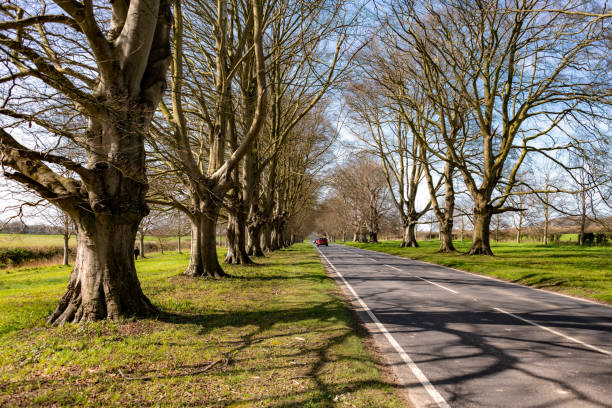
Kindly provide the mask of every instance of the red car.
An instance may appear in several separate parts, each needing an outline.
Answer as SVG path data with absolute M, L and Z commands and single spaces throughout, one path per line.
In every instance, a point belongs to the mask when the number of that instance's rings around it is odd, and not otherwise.
M 321 237 L 316 240 L 316 245 L 319 246 L 323 245 L 328 246 L 328 242 L 327 238 L 323 237 Z

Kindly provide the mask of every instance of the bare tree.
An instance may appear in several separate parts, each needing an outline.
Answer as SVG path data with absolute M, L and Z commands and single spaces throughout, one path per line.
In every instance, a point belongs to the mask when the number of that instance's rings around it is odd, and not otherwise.
M 503 212 L 519 210 L 506 202 L 519 182 L 516 176 L 527 155 L 538 154 L 549 160 L 554 160 L 552 152 L 577 146 L 570 137 L 551 137 L 561 133 L 565 124 L 585 117 L 605 121 L 607 116 L 600 106 L 610 103 L 609 71 L 593 55 L 604 53 L 610 20 L 597 16 L 576 15 L 550 10 L 557 2 L 544 0 L 516 1 L 474 1 L 452 0 L 444 3 L 428 2 L 417 5 L 407 1 L 393 2 L 394 30 L 409 48 L 417 50 L 420 56 L 415 59 L 432 90 L 431 100 L 439 104 L 450 99 L 438 98 L 437 83 L 452 91 L 453 98 L 461 101 L 469 110 L 461 120 L 468 123 L 471 130 L 452 138 L 445 138 L 444 142 L 474 201 L 474 231 L 470 254 L 492 254 L 489 243 L 490 216 Z M 561 9 L 578 11 L 581 1 L 563 3 Z M 581 65 L 581 75 L 576 75 L 576 67 Z
M 0 159 L 5 177 L 17 181 L 69 214 L 77 228 L 77 258 L 65 294 L 47 322 L 57 324 L 134 315 L 146 316 L 157 312 L 141 290 L 133 260 L 133 244 L 139 222 L 147 214 L 144 136 L 148 133 L 150 121 L 165 88 L 167 67 L 170 61 L 169 33 L 171 22 L 171 4 L 170 0 L 114 1 L 108 8 L 94 1 L 59 0 L 38 2 L 37 6 L 28 1 L 15 1 L 0 5 L 0 56 L 2 63 L 0 67 L 1 106 Z M 69 169 L 76 177 L 62 176 Z M 70 156 L 63 154 L 68 148 L 75 153 Z
M 335 171 L 331 181 L 331 186 L 334 190 L 343 200 L 346 213 L 353 212 L 354 216 L 355 240 L 367 242 L 378 242 L 378 235 L 383 217 L 390 211 L 389 196 L 385 173 L 383 166 L 369 159 L 356 159 L 338 167 Z
M 190 263 L 184 273 L 190 276 L 226 276 L 217 259 L 215 234 L 217 222 L 227 192 L 235 186 L 233 180 L 241 160 L 248 151 L 263 125 L 267 107 L 265 58 L 263 52 L 263 37 L 266 21 L 271 16 L 263 12 L 262 0 L 253 0 L 246 3 L 220 2 L 213 6 L 198 0 L 190 0 L 184 17 L 182 7 L 176 6 L 174 33 L 174 61 L 171 68 L 172 81 L 170 101 L 161 103 L 163 118 L 154 129 L 155 138 L 150 141 L 160 164 L 157 171 L 163 175 L 173 173 L 189 197 L 186 203 L 158 190 L 159 197 L 154 201 L 178 208 L 189 217 L 192 231 Z M 238 143 L 234 100 L 232 95 L 236 74 L 244 70 L 251 75 L 255 98 L 249 108 L 252 113 L 246 123 L 246 132 Z M 230 154 L 225 154 L 229 146 Z

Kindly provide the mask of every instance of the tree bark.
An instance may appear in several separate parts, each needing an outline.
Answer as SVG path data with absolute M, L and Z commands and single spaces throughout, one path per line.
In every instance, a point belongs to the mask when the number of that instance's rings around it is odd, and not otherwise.
M 404 233 L 402 242 L 400 247 L 419 247 L 416 237 L 416 224 L 413 222 L 408 222 L 404 227 Z
M 144 233 L 141 233 L 139 236 L 140 255 L 141 258 L 145 258 L 144 239 Z
M 61 263 L 65 266 L 69 266 L 69 244 L 70 234 L 68 233 L 64 233 L 63 238 L 63 263 Z
M 229 213 L 227 232 L 228 244 L 228 251 L 224 261 L 227 264 L 240 264 L 244 265 L 254 263 L 249 257 L 246 251 L 245 221 L 244 213 L 238 208 L 235 214 Z
M 370 232 L 369 235 L 369 242 L 372 243 L 378 243 L 378 234 L 375 232 Z
M 440 247 L 438 251 L 440 253 L 448 252 L 452 252 L 456 251 L 456 250 L 453 244 L 453 237 L 452 233 L 453 227 L 453 219 L 454 218 L 450 217 L 445 220 L 446 222 L 440 224 L 440 235 L 441 243 Z
M 250 256 L 263 257 L 264 253 L 261 246 L 261 224 L 257 222 L 253 222 L 248 224 L 247 231 L 248 232 L 247 239 L 247 254 Z
M 117 223 L 107 217 L 84 216 L 77 224 L 77 255 L 66 293 L 62 297 L 57 307 L 47 320 L 49 324 L 59 325 L 69 322 L 75 323 L 103 319 L 117 319 L 125 315 L 144 317 L 156 314 L 156 309 L 142 292 L 134 264 L 133 246 L 138 226 L 137 222 Z
M 472 245 L 469 252 L 469 255 L 493 255 L 490 245 L 490 225 L 492 214 L 492 212 L 488 205 L 483 205 L 474 208 L 474 227 Z
M 548 243 L 548 236 L 549 222 L 548 207 L 546 204 L 545 209 L 544 227 L 543 236 L 543 245 L 547 245 Z
M 202 232 L 202 216 L 192 214 L 192 218 L 190 218 L 191 230 L 191 240 L 190 244 L 191 250 L 190 257 L 190 261 L 184 273 L 185 275 L 192 276 L 199 276 L 203 275 L 204 268 L 202 250 L 202 239 L 203 241 Z
M 263 251 L 267 252 L 271 252 L 273 250 L 272 247 L 272 226 L 268 223 L 264 223 L 262 229 L 261 242 L 262 240 Z
M 208 201 L 205 211 L 194 217 L 198 225 L 196 227 L 192 221 L 192 253 L 190 259 L 190 263 L 184 274 L 193 277 L 206 277 L 219 278 L 228 276 L 221 267 L 218 261 L 216 246 L 216 227 L 219 211 L 219 207 L 212 201 Z

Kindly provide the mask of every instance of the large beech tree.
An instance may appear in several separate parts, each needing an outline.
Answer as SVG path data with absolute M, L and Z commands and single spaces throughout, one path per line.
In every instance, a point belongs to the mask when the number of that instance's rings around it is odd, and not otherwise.
M 144 141 L 151 119 L 165 89 L 167 69 L 171 59 L 169 37 L 172 21 L 170 0 L 117 0 L 106 2 L 56 0 L 52 2 L 14 1 L 0 5 L 0 83 L 2 99 L 0 103 L 0 160 L 5 177 L 21 183 L 70 215 L 77 229 L 77 256 L 66 292 L 47 322 L 55 324 L 128 316 L 148 316 L 156 310 L 141 290 L 134 265 L 133 246 L 139 222 L 149 211 L 145 202 L 147 187 Z M 73 151 L 74 155 L 63 154 L 67 150 Z M 76 177 L 65 176 L 67 170 Z

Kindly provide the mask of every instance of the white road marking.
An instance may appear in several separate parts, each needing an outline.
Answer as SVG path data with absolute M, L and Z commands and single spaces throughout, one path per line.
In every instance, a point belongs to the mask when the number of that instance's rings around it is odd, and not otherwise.
M 563 297 L 597 306 L 612 308 L 612 305 L 610 305 L 562 293 L 533 287 L 529 287 L 521 284 L 507 281 L 496 277 L 484 275 L 438 264 L 431 262 L 387 254 L 383 252 L 349 246 L 348 245 L 338 244 L 345 247 L 369 252 L 373 252 L 377 254 L 384 254 L 404 260 L 409 260 L 416 263 L 421 263 L 436 266 L 442 268 L 451 270 L 476 277 L 488 279 L 507 285 L 517 286 L 523 288 L 527 288 L 550 295 L 554 295 Z M 364 255 L 358 254 L 360 256 L 365 257 Z M 354 255 L 357 252 L 353 251 Z
M 612 356 L 612 353 L 608 351 L 589 344 L 570 336 L 564 334 L 558 331 L 523 318 L 519 316 L 499 308 L 490 306 L 492 309 L 508 315 L 534 326 L 544 330 L 591 349 L 608 356 Z M 457 294 L 459 293 L 453 290 L 415 275 L 410 275 Z M 509 283 L 486 276 L 478 275 L 452 268 L 448 268 L 460 272 L 486 278 L 493 279 L 500 282 Z M 398 268 L 385 264 L 387 266 L 398 271 L 403 271 Z M 569 296 L 565 296 L 575 300 L 584 300 Z M 447 268 L 433 263 L 428 263 L 432 265 Z M 543 291 L 547 293 L 557 294 L 558 293 Z M 534 287 L 529 289 L 535 289 Z
M 417 278 L 431 284 L 439 287 L 452 293 L 457 294 L 458 294 L 458 292 L 444 286 L 428 280 L 419 276 L 413 274 L 409 274 L 409 275 Z M 402 272 L 406 272 L 396 267 L 386 264 L 383 265 L 398 271 Z
M 338 275 L 349 290 L 386 338 L 398 353 L 402 359 L 408 366 L 416 377 L 427 391 L 432 398 L 440 408 L 451 408 L 448 404 L 410 357 L 388 331 L 384 325 L 380 321 L 369 308 L 343 276 L 334 266 L 325 255 L 319 251 L 319 252 L 331 267 Z
M 612 355 L 612 353 L 597 347 L 589 344 L 570 336 L 564 334 L 560 332 L 550 328 L 521 317 L 517 315 L 495 307 L 493 309 L 502 313 L 506 314 L 529 324 L 540 328 L 562 337 L 571 341 L 582 345 L 586 347 L 594 350 L 600 353 L 610 356 Z

